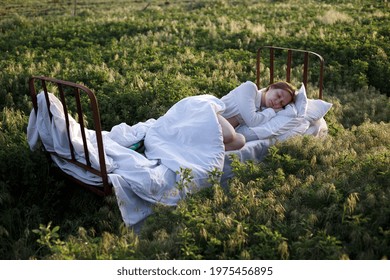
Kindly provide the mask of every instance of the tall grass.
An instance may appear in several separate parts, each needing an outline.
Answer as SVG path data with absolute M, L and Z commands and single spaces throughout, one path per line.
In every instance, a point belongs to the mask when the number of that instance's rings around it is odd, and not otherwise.
M 337 259 L 380 259 L 389 257 L 389 151 L 390 143 L 389 128 L 390 108 L 388 78 L 390 74 L 389 50 L 389 4 L 385 1 L 321 1 L 250 1 L 129 1 L 77 1 L 76 14 L 69 1 L 6 1 L 0 8 L 0 137 L 0 255 L 2 259 Z M 262 164 L 234 162 L 235 177 L 225 189 L 215 182 L 212 187 L 190 197 L 175 208 L 156 206 L 155 213 L 145 223 L 139 235 L 123 226 L 114 195 L 103 199 L 80 189 L 54 174 L 43 152 L 30 152 L 26 139 L 26 128 L 31 107 L 27 82 L 31 75 L 45 75 L 85 84 L 97 94 L 104 130 L 122 122 L 131 124 L 161 115 L 173 104 L 184 97 L 205 93 L 222 96 L 242 82 L 255 79 L 256 49 L 262 45 L 275 45 L 308 49 L 320 53 L 326 61 L 324 97 L 335 105 L 326 117 L 329 128 L 329 137 L 322 139 L 298 137 L 276 145 Z M 315 97 L 315 85 L 309 84 L 309 94 Z M 315 82 L 317 76 L 314 72 L 309 74 Z

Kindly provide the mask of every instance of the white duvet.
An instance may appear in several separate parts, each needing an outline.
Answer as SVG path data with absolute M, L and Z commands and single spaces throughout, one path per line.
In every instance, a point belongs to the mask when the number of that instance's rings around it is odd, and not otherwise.
M 124 222 L 129 225 L 134 225 L 148 216 L 151 212 L 151 205 L 155 203 L 163 203 L 167 205 L 176 205 L 188 192 L 197 191 L 193 188 L 207 187 L 207 180 L 211 171 L 216 170 L 222 171 L 224 164 L 225 155 L 221 129 L 215 113 L 224 109 L 224 103 L 217 98 L 209 95 L 203 95 L 183 99 L 172 107 L 165 115 L 156 120 L 152 119 L 146 122 L 131 126 L 123 123 L 113 127 L 110 132 L 103 132 L 103 140 L 109 179 L 114 188 L 118 203 Z M 30 115 L 27 134 L 30 147 L 35 149 L 40 138 L 48 151 L 53 151 L 62 156 L 70 157 L 67 139 L 65 121 L 61 103 L 54 95 L 50 94 L 50 109 L 54 120 L 50 122 L 43 92 L 37 95 L 39 108 L 37 116 L 33 110 Z M 99 183 L 99 178 L 57 157 L 52 157 L 58 166 L 70 174 L 88 183 Z M 70 128 L 72 141 L 78 158 L 84 158 L 80 127 L 74 119 L 70 117 Z M 98 160 L 95 132 L 91 129 L 86 132 L 92 165 L 98 167 Z M 184 168 L 192 169 L 193 182 L 184 188 L 177 188 L 177 183 L 181 178 L 180 170 Z M 145 156 L 133 151 L 128 147 L 144 138 L 145 150 Z

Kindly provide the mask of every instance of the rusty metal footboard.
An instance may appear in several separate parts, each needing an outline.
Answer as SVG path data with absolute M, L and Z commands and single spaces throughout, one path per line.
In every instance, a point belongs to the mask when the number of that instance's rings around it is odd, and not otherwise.
M 88 88 L 80 84 L 70 82 L 42 76 L 32 76 L 29 81 L 29 88 L 32 101 L 35 112 L 38 113 L 37 90 L 38 86 L 43 90 L 50 118 L 51 121 L 52 115 L 50 111 L 50 104 L 48 90 L 48 85 L 55 86 L 58 90 L 59 99 L 62 105 L 65 117 L 65 121 L 67 130 L 67 137 L 71 158 L 60 157 L 63 159 L 75 165 L 100 177 L 102 181 L 102 185 L 91 185 L 81 181 L 61 171 L 65 176 L 81 186 L 101 196 L 111 195 L 112 187 L 109 183 L 108 179 L 105 159 L 100 116 L 97 99 L 94 93 Z M 98 148 L 99 169 L 94 168 L 91 163 L 85 132 L 84 110 L 80 100 L 86 96 L 87 96 L 92 114 L 92 125 L 96 134 L 97 150 Z M 69 98 L 73 98 L 76 105 L 76 109 L 81 132 L 85 157 L 84 161 L 78 160 L 76 157 L 69 130 L 68 103 Z M 61 157 L 55 153 L 50 153 L 57 156 Z

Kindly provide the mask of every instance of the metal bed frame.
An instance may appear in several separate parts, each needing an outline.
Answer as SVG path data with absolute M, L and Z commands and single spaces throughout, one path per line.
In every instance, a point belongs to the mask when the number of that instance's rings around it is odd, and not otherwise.
M 299 49 L 286 48 L 280 47 L 268 46 L 264 46 L 259 48 L 257 52 L 256 75 L 256 84 L 258 88 L 260 88 L 261 64 L 261 55 L 265 50 L 269 50 L 269 84 L 273 84 L 275 77 L 275 67 L 276 53 L 281 54 L 287 55 L 286 68 L 286 72 L 285 81 L 291 82 L 291 78 L 292 62 L 293 54 L 300 56 L 299 58 L 303 58 L 303 74 L 302 81 L 307 89 L 308 80 L 309 58 L 312 57 L 318 60 L 319 66 L 319 76 L 318 85 L 319 93 L 318 98 L 321 99 L 323 98 L 323 86 L 324 64 L 324 60 L 322 56 L 317 53 L 310 51 Z
M 71 158 L 61 157 L 63 159 L 98 176 L 102 178 L 102 184 L 97 186 L 87 184 L 71 176 L 64 172 L 60 171 L 64 176 L 82 186 L 99 195 L 104 196 L 111 194 L 112 190 L 112 186 L 109 184 L 104 153 L 104 147 L 102 135 L 102 131 L 98 103 L 95 94 L 88 88 L 83 85 L 57 79 L 41 76 L 34 76 L 29 79 L 29 88 L 35 113 L 38 113 L 36 82 L 40 82 L 45 96 L 46 104 L 49 112 L 50 120 L 52 117 L 50 110 L 50 102 L 47 88 L 49 84 L 55 85 L 58 89 L 61 103 L 63 107 L 67 131 L 68 141 Z M 85 156 L 85 163 L 76 159 L 73 145 L 71 141 L 69 128 L 68 105 L 66 95 L 72 95 L 76 103 L 78 119 L 81 131 Z M 86 139 L 84 120 L 84 111 L 81 102 L 81 95 L 85 95 L 89 98 L 90 110 L 92 110 L 92 124 L 96 132 L 96 138 L 99 157 L 99 162 L 100 170 L 92 167 L 89 156 L 89 152 Z M 60 157 L 57 153 L 50 152 L 50 154 Z M 71 92 L 66 92 L 64 88 L 70 88 Z
M 97 100 L 95 95 L 90 89 L 83 85 L 53 78 L 42 76 L 34 76 L 29 79 L 29 89 L 34 109 L 36 113 L 38 112 L 37 95 L 37 86 L 39 83 L 44 93 L 48 110 L 50 113 L 50 104 L 48 90 L 48 85 L 51 84 L 58 88 L 59 96 L 63 107 L 67 129 L 68 142 L 71 155 L 71 159 L 62 157 L 61 158 L 100 177 L 102 181 L 101 185 L 89 185 L 75 178 L 60 170 L 59 171 L 67 178 L 81 186 L 101 196 L 106 196 L 112 194 L 112 187 L 108 179 L 104 153 L 104 147 L 99 109 Z M 293 53 L 303 55 L 303 83 L 307 86 L 308 78 L 309 56 L 313 56 L 319 59 L 320 67 L 319 80 L 318 84 L 319 90 L 319 98 L 322 99 L 323 76 L 324 62 L 323 58 L 319 54 L 305 50 L 268 46 L 259 47 L 257 54 L 256 77 L 256 83 L 259 88 L 261 72 L 260 71 L 261 55 L 263 50 L 269 49 L 270 70 L 269 83 L 273 83 L 275 76 L 275 51 L 278 51 L 287 53 L 286 81 L 290 82 L 291 78 L 292 60 Z M 77 108 L 78 122 L 81 128 L 83 144 L 85 155 L 85 162 L 76 159 L 73 146 L 71 141 L 69 129 L 68 106 L 68 99 L 69 95 L 73 96 Z M 83 119 L 84 111 L 81 104 L 81 98 L 85 98 L 85 95 L 89 101 L 90 109 L 92 112 L 92 124 L 96 133 L 97 146 L 99 157 L 99 169 L 95 168 L 91 165 L 85 132 L 84 117 Z M 59 157 L 59 155 L 54 153 L 49 153 L 54 155 Z M 50 120 L 53 116 L 50 114 Z

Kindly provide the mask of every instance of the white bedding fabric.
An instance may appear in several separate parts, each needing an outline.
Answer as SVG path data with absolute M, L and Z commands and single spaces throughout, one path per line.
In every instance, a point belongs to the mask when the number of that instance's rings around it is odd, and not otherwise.
M 148 216 L 151 212 L 151 204 L 158 202 L 173 206 L 189 192 L 196 191 L 191 187 L 206 187 L 209 172 L 215 169 L 222 171 L 224 164 L 224 148 L 221 129 L 215 113 L 224 109 L 224 104 L 214 96 L 204 95 L 184 99 L 176 104 L 163 116 L 156 120 L 152 120 L 132 126 L 121 124 L 112 128 L 111 132 L 103 132 L 103 139 L 109 179 L 113 185 L 124 222 L 129 225 L 134 225 Z M 41 92 L 37 97 L 39 110 L 36 116 L 33 110 L 30 115 L 27 135 L 31 149 L 35 149 L 40 138 L 48 151 L 54 151 L 61 156 L 70 157 L 67 139 L 65 121 L 61 103 L 54 95 L 50 94 L 50 110 L 53 115 L 53 122 L 50 121 L 44 96 Z M 76 177 L 87 183 L 97 184 L 99 180 L 96 176 L 80 169 L 64 160 L 54 156 L 53 159 L 59 167 Z M 70 117 L 70 128 L 72 141 L 78 158 L 84 157 L 80 128 L 76 121 Z M 179 168 L 188 168 L 192 170 L 193 182 L 190 186 L 179 191 L 176 187 L 176 182 L 180 180 Z M 95 131 L 86 130 L 87 140 L 93 166 L 98 166 Z M 128 148 L 128 147 L 144 138 L 146 157 Z
M 156 120 L 152 119 L 132 126 L 123 123 L 113 127 L 110 132 L 103 131 L 103 140 L 109 180 L 113 185 L 123 220 L 127 225 L 132 226 L 140 222 L 152 213 L 152 204 L 161 203 L 168 205 L 175 205 L 190 192 L 208 186 L 207 180 L 211 171 L 215 170 L 224 171 L 221 180 L 224 185 L 233 175 L 230 165 L 230 154 L 236 154 L 241 161 L 250 160 L 261 161 L 266 154 L 268 147 L 276 141 L 275 137 L 249 142 L 240 150 L 225 153 L 220 125 L 217 120 L 216 113 L 224 110 L 224 103 L 217 98 L 209 95 L 203 95 L 186 98 L 177 103 L 163 116 Z M 36 149 L 40 138 L 47 151 L 54 151 L 61 156 L 70 157 L 64 115 L 61 103 L 54 95 L 50 94 L 50 109 L 54 120 L 50 122 L 44 94 L 40 93 L 37 97 L 39 109 L 37 115 L 32 109 L 27 130 L 28 142 L 32 150 Z M 77 167 L 58 157 L 52 156 L 57 165 L 69 174 L 87 183 L 97 185 L 101 182 L 98 177 Z M 78 158 L 84 157 L 80 127 L 74 119 L 70 116 L 70 128 L 72 141 Z M 92 165 L 98 167 L 98 155 L 96 145 L 95 130 L 86 130 L 87 139 Z M 180 173 L 180 168 L 188 168 L 192 170 L 193 181 L 187 188 L 178 190 L 177 185 L 181 178 Z M 309 128 L 310 133 L 319 135 L 327 129 L 326 122 L 322 119 Z M 128 148 L 143 138 L 145 146 L 145 156 Z

